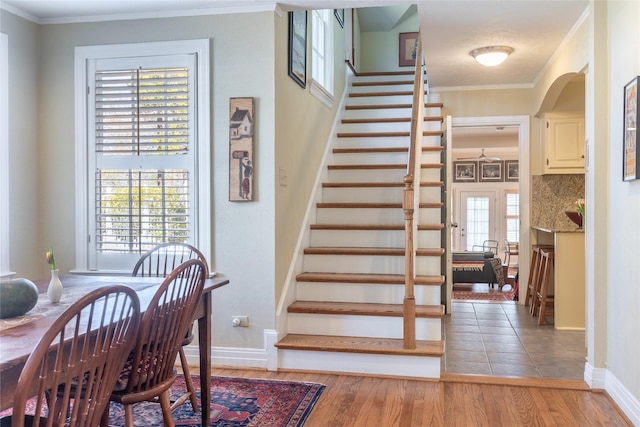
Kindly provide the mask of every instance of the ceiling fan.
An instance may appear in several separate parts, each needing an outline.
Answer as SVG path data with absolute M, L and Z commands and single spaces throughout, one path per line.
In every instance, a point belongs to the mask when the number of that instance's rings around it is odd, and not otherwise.
M 475 157 L 457 158 L 457 160 L 468 160 L 481 161 L 485 161 L 490 163 L 494 161 L 499 161 L 502 159 L 498 157 L 486 156 L 485 153 L 485 149 L 481 149 L 481 153 L 479 156 Z

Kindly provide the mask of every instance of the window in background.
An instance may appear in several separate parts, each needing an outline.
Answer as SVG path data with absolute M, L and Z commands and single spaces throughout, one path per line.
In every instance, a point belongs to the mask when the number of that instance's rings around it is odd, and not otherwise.
M 505 193 L 505 233 L 506 239 L 511 243 L 519 243 L 519 196 L 518 192 L 506 190 Z
M 333 94 L 334 65 L 333 60 L 334 55 L 333 44 L 333 11 L 326 9 L 324 10 L 313 10 L 311 14 L 312 18 L 311 27 L 311 45 L 312 76 L 310 88 L 311 93 L 330 109 L 335 101 Z
M 8 37 L 5 33 L 0 33 L 0 277 L 6 275 L 10 275 L 9 240 L 9 170 L 8 128 L 9 126 L 8 119 L 8 62 L 9 58 L 8 53 Z
M 117 46 L 81 48 L 76 60 L 88 66 L 82 68 L 88 83 L 84 117 L 90 118 L 85 122 L 86 140 L 78 138 L 78 149 L 86 148 L 86 161 L 77 166 L 82 172 L 85 196 L 79 209 L 87 219 L 82 231 L 87 241 L 78 240 L 78 270 L 129 271 L 142 253 L 161 242 L 183 242 L 195 245 L 208 257 L 209 245 L 209 162 L 197 160 L 209 158 L 209 134 L 208 121 L 199 119 L 208 115 L 208 41 L 186 41 L 122 46 L 123 52 Z

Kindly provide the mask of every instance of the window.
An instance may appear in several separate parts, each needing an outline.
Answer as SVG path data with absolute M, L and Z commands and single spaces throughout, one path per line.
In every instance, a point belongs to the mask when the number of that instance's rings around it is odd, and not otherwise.
M 519 193 L 512 191 L 505 191 L 505 233 L 506 239 L 511 243 L 519 243 Z
M 81 220 L 77 240 L 77 270 L 129 271 L 141 254 L 161 242 L 186 242 L 196 245 L 209 259 L 209 161 L 209 140 L 208 115 L 208 40 L 100 47 L 77 48 L 76 69 L 83 76 L 77 83 L 76 95 L 84 110 L 78 118 L 80 131 L 77 143 L 78 163 L 81 200 L 78 205 Z
M 333 65 L 333 14 L 332 10 L 313 10 L 311 27 L 312 35 L 311 39 L 312 47 L 311 55 L 312 67 L 312 78 L 310 87 L 311 93 L 327 106 L 331 108 L 335 100 L 333 93 Z
M 11 274 L 10 270 L 9 253 L 9 158 L 8 140 L 9 138 L 8 129 L 8 107 L 9 103 L 8 98 L 8 37 L 5 33 L 0 33 L 0 276 Z

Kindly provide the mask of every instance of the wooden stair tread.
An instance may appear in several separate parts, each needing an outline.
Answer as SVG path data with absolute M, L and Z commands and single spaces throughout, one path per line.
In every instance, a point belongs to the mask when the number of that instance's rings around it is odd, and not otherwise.
M 415 81 L 411 80 L 399 80 L 395 81 L 373 81 L 357 82 L 353 82 L 352 85 L 354 87 L 379 86 L 383 86 L 404 85 L 413 85 Z
M 352 138 L 379 137 L 383 138 L 390 137 L 409 137 L 411 132 L 398 131 L 396 132 L 341 132 L 337 133 L 337 138 Z M 436 131 L 423 131 L 423 136 L 443 136 L 443 130 L 438 130 Z
M 368 104 L 366 105 L 349 105 L 345 106 L 345 110 L 357 110 L 380 109 L 411 109 L 413 104 Z M 443 103 L 428 102 L 424 104 L 424 108 L 443 108 Z
M 309 229 L 316 230 L 388 230 L 393 231 L 406 229 L 404 224 L 311 224 Z M 444 224 L 425 224 L 421 225 L 418 225 L 418 230 L 441 230 L 444 228 Z
M 385 169 L 387 170 L 392 169 L 406 169 L 408 165 L 404 164 L 340 164 L 336 165 L 328 165 L 328 170 L 362 170 Z M 442 168 L 444 163 L 422 163 L 420 168 L 427 169 Z
M 311 335 L 289 334 L 274 345 L 281 349 L 289 349 L 315 351 L 346 352 L 352 353 L 417 356 L 428 356 L 439 357 L 444 354 L 444 341 L 429 341 L 417 340 L 415 349 L 403 349 L 403 340 L 399 339 L 383 338 L 353 337 L 318 335 Z
M 395 231 L 401 231 L 405 230 L 405 224 L 311 224 L 309 229 L 316 230 L 372 230 Z M 444 229 L 444 224 L 440 223 L 441 224 L 422 224 L 418 225 L 418 231 L 436 231 Z
M 328 314 L 355 315 L 368 316 L 395 317 L 403 317 L 403 304 L 358 303 L 350 302 L 310 301 L 294 301 L 287 309 L 289 313 Z M 416 318 L 441 318 L 444 314 L 444 305 L 416 305 Z
M 411 117 L 399 117 L 397 118 L 370 118 L 348 119 L 343 119 L 340 121 L 344 124 L 360 124 L 391 123 L 406 123 L 411 122 Z M 443 122 L 443 116 L 427 116 L 422 120 L 426 122 L 436 121 Z
M 409 91 L 393 91 L 371 92 L 353 93 L 349 93 L 349 97 L 355 98 L 360 97 L 364 97 L 387 96 L 413 96 L 413 90 Z M 428 93 L 425 89 L 425 95 Z
M 364 255 L 387 256 L 405 256 L 405 248 L 365 247 L 309 247 L 304 249 L 304 254 L 323 255 Z M 442 256 L 445 251 L 441 248 L 418 248 L 416 251 L 416 255 L 421 256 Z
M 403 204 L 399 203 L 381 203 L 337 202 L 333 203 L 325 202 L 320 202 L 316 204 L 316 208 L 355 208 L 353 209 L 361 208 L 380 208 L 401 209 Z M 444 204 L 441 202 L 435 202 L 431 203 L 420 203 L 418 208 L 441 208 Z
M 311 272 L 305 272 L 297 275 L 296 280 L 300 282 L 311 282 L 342 283 L 360 283 L 383 284 L 395 284 L 404 286 L 405 282 L 405 275 L 393 274 L 373 274 L 351 273 L 333 273 Z M 422 275 L 416 276 L 415 285 L 433 285 L 440 286 L 444 281 L 444 276 L 440 275 L 433 275 L 429 276 Z
M 353 154 L 376 153 L 408 153 L 408 147 L 369 147 L 367 148 L 335 148 L 331 151 L 335 154 Z M 422 148 L 422 152 L 438 152 L 443 150 L 445 148 L 442 146 L 426 146 Z
M 354 74 L 358 77 L 374 77 L 395 76 L 399 76 L 403 75 L 410 76 L 415 76 L 415 71 L 411 70 L 406 71 L 386 71 L 364 72 L 357 72 Z
M 323 188 L 401 188 L 405 186 L 405 184 L 401 182 L 326 182 L 322 184 Z M 439 187 L 443 186 L 443 181 L 424 181 L 420 183 L 420 187 Z

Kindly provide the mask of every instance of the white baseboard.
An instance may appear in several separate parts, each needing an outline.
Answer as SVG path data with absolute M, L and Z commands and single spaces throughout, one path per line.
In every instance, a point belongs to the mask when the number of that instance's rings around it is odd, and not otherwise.
M 212 367 L 250 368 L 258 368 L 266 370 L 268 366 L 267 359 L 267 352 L 263 349 L 253 349 L 224 347 L 212 347 L 211 352 L 211 361 Z M 195 366 L 199 365 L 199 350 L 197 345 L 190 345 L 184 348 L 187 359 L 189 364 Z
M 587 363 L 585 365 L 584 378 L 585 382 L 593 389 L 605 389 L 606 382 L 607 370 L 602 368 L 594 368 L 591 364 Z
M 635 426 L 640 426 L 640 401 L 634 396 L 631 393 L 610 371 L 607 370 L 605 391 L 606 391 Z

